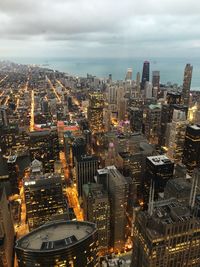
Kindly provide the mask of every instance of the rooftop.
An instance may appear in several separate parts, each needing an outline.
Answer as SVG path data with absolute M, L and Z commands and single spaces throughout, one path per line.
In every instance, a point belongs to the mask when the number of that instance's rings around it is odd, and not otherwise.
M 11 155 L 10 157 L 9 155 L 8 162 L 9 163 L 15 163 L 17 159 L 17 156 L 15 155 Z
M 69 221 L 62 220 L 58 221 L 47 223 L 40 227 L 34 230 L 20 239 L 16 243 L 16 247 L 28 250 L 36 251 L 40 250 L 40 252 L 53 250 L 57 250 L 72 246 L 74 243 L 83 241 L 84 239 L 88 237 L 96 231 L 96 227 L 95 224 L 87 222 Z
M 200 130 L 200 126 L 198 125 L 190 125 L 189 127 L 195 130 Z
M 161 165 L 172 163 L 168 157 L 164 155 L 158 155 L 156 156 L 151 156 L 146 158 L 150 161 L 152 161 L 150 162 L 154 164 L 152 165 L 158 165 L 156 166 Z

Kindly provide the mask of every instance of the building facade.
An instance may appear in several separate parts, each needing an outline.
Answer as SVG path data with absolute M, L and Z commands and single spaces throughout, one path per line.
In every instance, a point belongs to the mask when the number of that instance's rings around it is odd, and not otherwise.
M 63 194 L 62 184 L 62 180 L 60 174 L 55 174 L 49 173 L 43 174 L 41 168 L 41 162 L 34 160 L 31 166 L 32 170 L 30 176 L 31 177 L 24 178 L 24 191 L 26 206 L 26 212 L 29 228 L 31 230 L 36 228 L 40 226 L 46 222 L 50 219 L 52 215 L 59 214 L 63 214 L 66 209 L 66 205 Z
M 133 254 L 131 267 L 159 267 L 163 266 L 178 267 L 195 267 L 200 266 L 200 260 L 199 256 L 200 252 L 200 248 L 199 244 L 200 240 L 200 229 L 199 218 L 194 215 L 192 210 L 188 206 L 178 202 L 176 199 L 169 199 L 154 203 L 154 209 L 152 215 L 146 212 L 140 211 L 137 215 L 133 230 Z
M 14 250 L 13 252 L 14 244 L 14 238 L 15 234 L 14 229 L 11 212 L 10 212 L 6 195 L 4 189 L 0 188 L 0 266 L 5 267 L 12 267 L 13 265 L 13 256 Z
M 83 190 L 82 188 L 83 184 L 87 184 L 89 182 L 94 182 L 94 177 L 99 166 L 99 161 L 98 157 L 90 155 L 81 155 L 76 157 L 75 158 L 75 173 L 78 192 L 79 197 L 82 197 Z
M 109 251 L 108 250 L 110 246 L 110 202 L 108 197 L 108 193 L 103 189 L 103 185 L 95 183 L 89 183 L 83 185 L 83 202 L 84 220 L 87 221 L 95 223 L 97 227 L 98 233 L 99 249 L 100 253 L 104 253 Z
M 183 155 L 183 162 L 187 168 L 187 172 L 188 171 L 190 175 L 191 173 L 192 175 L 193 171 L 196 167 L 200 167 L 200 126 L 196 125 L 188 125 L 186 129 L 186 133 L 185 140 Z

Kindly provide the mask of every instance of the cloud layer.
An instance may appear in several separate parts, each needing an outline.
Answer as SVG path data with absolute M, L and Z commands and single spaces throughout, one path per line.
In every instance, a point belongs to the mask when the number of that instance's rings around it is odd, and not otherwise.
M 0 49 L 0 56 L 35 55 L 76 56 L 109 56 L 113 57 L 120 56 L 194 56 L 198 55 L 200 44 L 200 2 L 195 0 L 100 0 L 12 0 L 0 0 L 0 34 L 1 38 Z

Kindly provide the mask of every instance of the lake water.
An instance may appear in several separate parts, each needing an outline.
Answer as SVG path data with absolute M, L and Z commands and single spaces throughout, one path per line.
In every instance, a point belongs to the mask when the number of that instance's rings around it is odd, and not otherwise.
M 182 84 L 185 65 L 189 63 L 193 65 L 192 89 L 200 90 L 200 58 L 136 58 L 64 58 L 66 57 L 58 58 L 53 57 L 51 58 L 24 58 L 10 58 L 8 59 L 18 63 L 27 64 L 38 64 L 42 66 L 43 64 L 47 67 L 61 71 L 66 72 L 73 75 L 81 76 L 85 76 L 89 73 L 98 77 L 107 77 L 111 73 L 114 80 L 119 80 L 124 79 L 128 67 L 133 69 L 133 79 L 135 79 L 137 71 L 138 72 L 142 73 L 143 62 L 146 60 L 150 61 L 150 71 L 159 70 L 161 78 L 161 83 L 171 82 L 174 83 Z

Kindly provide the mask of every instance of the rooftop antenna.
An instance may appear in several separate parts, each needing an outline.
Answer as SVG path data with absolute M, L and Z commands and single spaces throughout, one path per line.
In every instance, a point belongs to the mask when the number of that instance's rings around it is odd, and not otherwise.
M 151 217 L 153 213 L 154 199 L 155 189 L 155 185 L 152 179 L 151 181 L 150 192 L 149 197 L 148 212 L 148 213 Z

